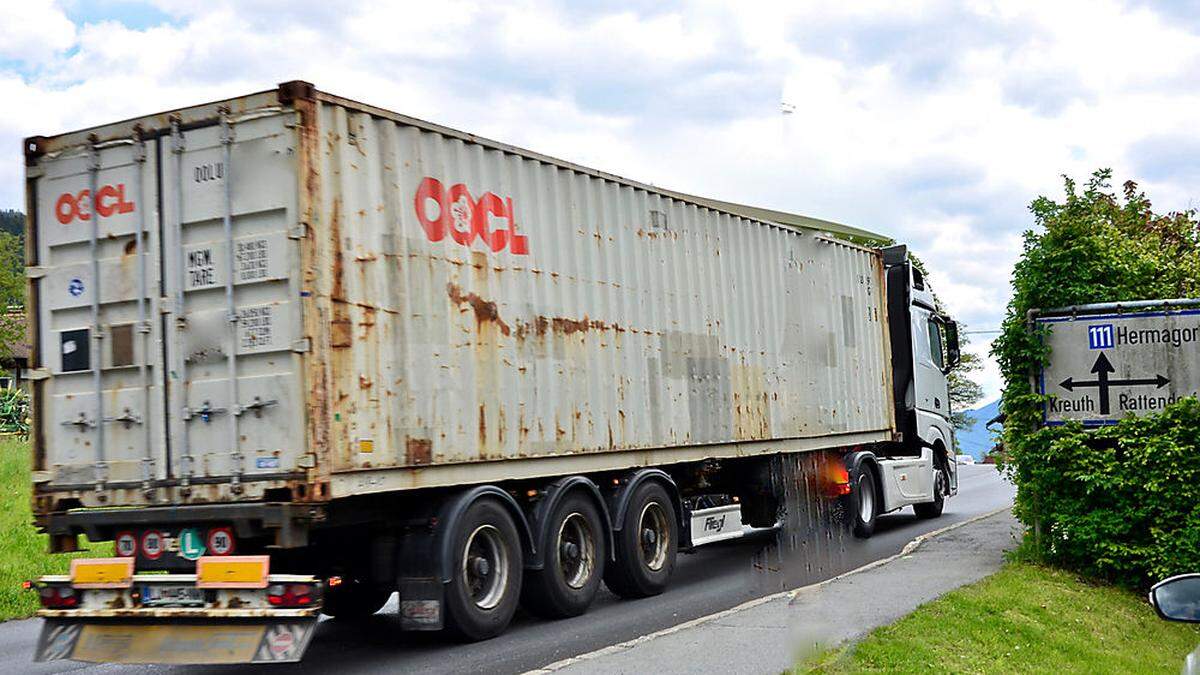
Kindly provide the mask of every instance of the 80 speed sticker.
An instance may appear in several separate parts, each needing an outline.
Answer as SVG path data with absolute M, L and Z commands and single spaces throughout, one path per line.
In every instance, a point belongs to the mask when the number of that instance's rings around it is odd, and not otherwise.
M 115 539 L 115 551 L 118 556 L 123 557 L 131 557 L 135 555 L 137 551 L 137 540 L 132 532 L 125 531 L 119 533 Z
M 143 533 L 141 540 L 141 550 L 143 555 L 147 558 L 154 560 L 158 559 L 162 554 L 164 550 L 164 536 L 161 532 L 154 530 L 150 530 Z

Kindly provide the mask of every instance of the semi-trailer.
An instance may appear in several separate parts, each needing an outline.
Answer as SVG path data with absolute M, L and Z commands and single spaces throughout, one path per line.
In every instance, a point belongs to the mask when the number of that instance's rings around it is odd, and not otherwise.
M 73 560 L 70 574 L 37 579 L 45 622 L 36 658 L 165 663 L 293 661 L 302 657 L 320 612 L 342 620 L 373 614 L 397 591 L 402 630 L 451 630 L 471 641 L 502 633 L 519 605 L 550 619 L 585 613 L 602 583 L 622 598 L 651 596 L 667 588 L 678 552 L 778 524 L 784 505 L 770 467 L 782 456 L 818 452 L 822 489 L 844 504 L 856 536 L 870 536 L 879 514 L 907 507 L 934 518 L 957 487 L 947 375 L 958 361 L 957 334 L 907 250 L 863 230 L 803 216 L 673 192 L 339 97 L 294 80 L 275 89 L 59 135 L 26 139 L 27 246 L 34 515 L 55 553 L 78 550 L 79 537 L 114 542 L 115 558 Z

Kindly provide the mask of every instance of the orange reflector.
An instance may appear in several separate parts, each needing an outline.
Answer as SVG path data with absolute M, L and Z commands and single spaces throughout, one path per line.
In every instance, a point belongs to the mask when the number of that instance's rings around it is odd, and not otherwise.
M 75 559 L 71 561 L 70 573 L 71 585 L 77 588 L 126 588 L 131 586 L 134 569 L 134 558 L 97 558 L 95 559 Z
M 203 556 L 197 560 L 197 588 L 236 588 L 251 589 L 266 588 L 269 571 L 269 556 L 259 555 L 255 556 Z

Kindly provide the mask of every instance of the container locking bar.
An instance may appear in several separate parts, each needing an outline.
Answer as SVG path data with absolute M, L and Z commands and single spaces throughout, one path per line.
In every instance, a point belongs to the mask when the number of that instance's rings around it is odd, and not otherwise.
M 180 118 L 176 115 L 171 118 L 172 151 L 175 156 L 175 213 L 173 233 L 176 270 L 176 285 L 174 302 L 171 309 L 174 315 L 172 323 L 174 364 L 172 377 L 178 382 L 176 388 L 181 401 L 182 419 L 187 420 L 189 416 L 185 383 L 187 379 L 187 364 L 184 354 L 182 332 L 186 325 L 185 287 L 186 277 L 183 228 L 184 210 L 184 184 L 183 157 L 186 146 Z M 191 448 L 189 426 L 183 423 L 179 436 L 181 446 L 180 467 L 180 488 L 185 495 L 191 492 L 190 483 L 195 463 Z
M 107 476 L 104 419 L 104 399 L 101 357 L 103 352 L 101 347 L 103 336 L 100 324 L 101 280 L 99 254 L 99 231 L 102 215 L 98 206 L 99 174 L 101 163 L 97 136 L 89 137 L 88 160 L 89 188 L 88 209 L 91 223 L 89 245 L 91 284 L 90 322 L 91 338 L 89 346 L 92 372 L 93 391 L 96 398 L 94 419 L 101 423 L 93 425 L 96 431 L 96 454 L 94 466 L 95 490 L 101 493 Z
M 228 347 L 226 351 L 229 405 L 233 408 L 229 420 L 229 441 L 231 468 L 231 489 L 235 494 L 242 492 L 241 479 L 243 471 L 243 456 L 240 450 L 239 433 L 239 419 L 243 409 L 239 403 L 237 355 L 239 317 L 235 296 L 236 251 L 233 230 L 233 193 L 232 148 L 234 141 L 234 132 L 228 108 L 221 108 L 221 140 L 224 164 L 224 205 L 223 224 L 226 249 L 226 277 L 224 286 L 227 309 L 228 331 Z
M 148 278 L 145 232 L 145 210 L 144 171 L 147 154 L 140 127 L 136 127 L 134 140 L 135 188 L 139 205 L 137 209 L 138 219 L 135 237 L 138 264 L 137 329 L 141 339 L 142 354 L 138 362 L 139 381 L 142 394 L 143 415 L 148 415 L 151 407 L 151 401 L 148 362 L 151 352 L 150 335 L 151 331 L 147 312 Z M 144 454 L 143 459 L 143 494 L 152 495 L 152 481 L 155 477 L 155 464 L 150 424 L 142 424 Z M 127 427 L 129 418 L 137 418 L 126 410 L 124 417 L 115 420 L 125 422 Z M 142 420 L 134 420 L 141 425 Z

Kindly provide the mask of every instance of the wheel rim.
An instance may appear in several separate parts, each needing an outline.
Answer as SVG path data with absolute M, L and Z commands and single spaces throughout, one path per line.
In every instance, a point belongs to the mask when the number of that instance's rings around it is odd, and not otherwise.
M 935 482 L 935 499 L 939 501 L 943 499 L 947 480 L 946 474 L 943 470 L 939 470 L 936 475 Z
M 484 524 L 476 528 L 467 539 L 462 560 L 462 575 L 472 600 L 477 607 L 487 610 L 496 607 L 504 596 L 510 571 L 508 551 L 497 528 L 489 524 Z
M 639 554 L 643 565 L 654 571 L 662 569 L 666 561 L 670 543 L 670 533 L 669 522 L 661 504 L 657 502 L 650 502 L 644 506 L 639 519 L 638 529 L 639 535 Z
M 859 518 L 863 523 L 869 523 L 874 515 L 874 493 L 867 474 L 863 473 L 858 480 Z
M 568 586 L 575 589 L 582 588 L 590 579 L 595 568 L 596 558 L 596 546 L 594 534 L 591 525 L 582 514 L 575 512 L 567 516 L 563 521 L 558 534 L 559 567 L 563 579 Z

